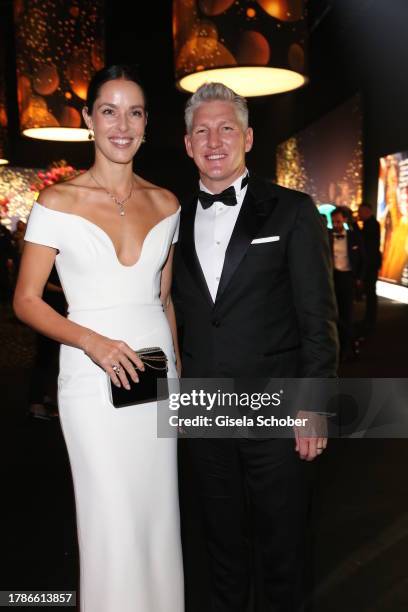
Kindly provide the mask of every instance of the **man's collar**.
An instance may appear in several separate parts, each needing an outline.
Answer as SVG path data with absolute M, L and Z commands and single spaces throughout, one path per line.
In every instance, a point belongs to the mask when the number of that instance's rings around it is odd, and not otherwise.
M 244 171 L 231 185 L 226 186 L 228 187 L 233 186 L 235 190 L 237 198 L 239 196 L 243 188 L 241 184 L 244 178 L 248 175 L 248 171 L 246 167 Z M 217 192 L 212 192 L 205 186 L 201 180 L 199 182 L 199 188 L 204 191 L 208 193 L 213 194 Z M 244 186 L 246 186 L 246 182 Z

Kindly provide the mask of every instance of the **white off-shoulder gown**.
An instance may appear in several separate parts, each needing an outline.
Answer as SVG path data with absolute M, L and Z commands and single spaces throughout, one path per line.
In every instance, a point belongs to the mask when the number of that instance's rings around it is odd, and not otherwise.
M 182 560 L 179 523 L 176 439 L 157 438 L 157 405 L 152 403 L 115 409 L 109 401 L 107 374 L 79 349 L 62 345 L 60 354 L 59 403 L 60 418 L 70 460 L 75 491 L 80 559 L 80 612 L 182 612 L 184 608 Z M 47 209 L 36 201 L 30 216 L 25 239 L 30 242 L 52 247 L 58 250 L 56 265 L 69 307 L 69 319 L 113 339 L 125 340 L 133 349 L 158 345 L 165 351 L 169 361 L 169 377 L 176 377 L 171 332 L 159 298 L 161 271 L 177 234 L 179 211 L 165 218 L 153 227 L 145 238 L 139 260 L 133 266 L 125 266 L 119 261 L 110 237 L 100 227 L 80 216 Z

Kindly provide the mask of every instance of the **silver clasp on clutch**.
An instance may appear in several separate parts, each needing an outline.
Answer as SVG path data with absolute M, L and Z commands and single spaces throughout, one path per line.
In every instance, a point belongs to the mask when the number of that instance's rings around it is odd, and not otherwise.
M 146 366 L 152 369 L 157 370 L 168 371 L 168 362 L 166 356 L 160 347 L 147 347 L 137 350 L 136 352 L 138 356 L 144 364 Z M 157 367 L 149 362 L 162 362 L 164 357 L 159 356 L 155 356 L 152 354 L 157 352 L 162 352 L 164 356 L 165 362 L 164 367 Z

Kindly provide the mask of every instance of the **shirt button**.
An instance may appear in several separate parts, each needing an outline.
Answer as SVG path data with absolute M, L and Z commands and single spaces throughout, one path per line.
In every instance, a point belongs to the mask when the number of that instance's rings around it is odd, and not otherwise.
M 217 328 L 220 326 L 220 321 L 218 320 L 213 320 L 212 323 L 213 326 Z
M 219 275 L 217 278 L 216 276 L 216 281 L 219 281 L 220 279 Z
M 216 245 L 220 245 L 220 241 L 216 241 Z

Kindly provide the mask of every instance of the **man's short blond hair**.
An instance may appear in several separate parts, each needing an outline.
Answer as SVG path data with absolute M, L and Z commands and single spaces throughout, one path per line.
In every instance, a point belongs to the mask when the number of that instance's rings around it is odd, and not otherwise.
M 219 82 L 212 82 L 201 85 L 193 95 L 187 101 L 185 109 L 185 122 L 187 134 L 191 134 L 192 129 L 194 113 L 201 104 L 205 102 L 216 101 L 227 101 L 233 103 L 235 107 L 237 117 L 244 131 L 248 128 L 248 106 L 245 98 L 237 94 L 231 89 Z

